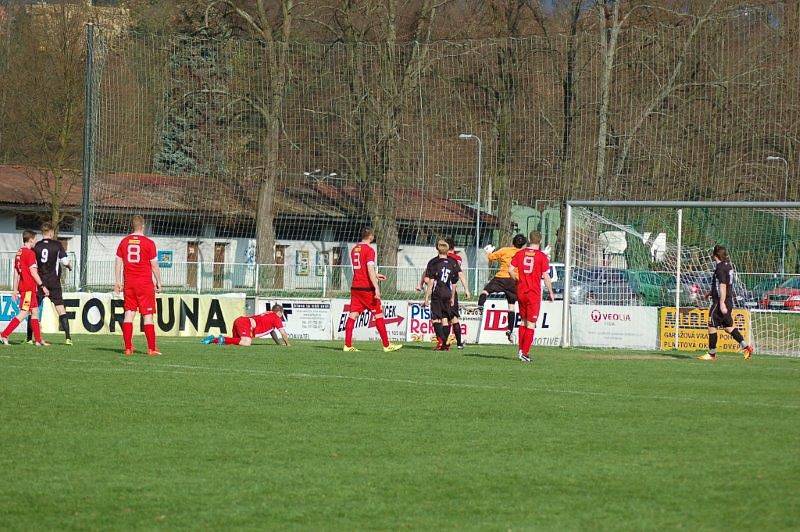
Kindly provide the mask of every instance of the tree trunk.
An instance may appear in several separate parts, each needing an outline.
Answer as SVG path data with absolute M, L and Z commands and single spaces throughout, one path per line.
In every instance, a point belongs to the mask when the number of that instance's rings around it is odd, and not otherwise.
M 617 40 L 621 26 L 619 19 L 619 2 L 614 2 L 611 12 L 610 28 L 606 22 L 606 14 L 604 9 L 600 8 L 601 32 L 600 39 L 603 63 L 603 69 L 601 79 L 601 98 L 598 116 L 598 131 L 595 176 L 595 196 L 600 195 L 605 188 L 606 156 L 610 95 L 613 78 L 613 69 Z

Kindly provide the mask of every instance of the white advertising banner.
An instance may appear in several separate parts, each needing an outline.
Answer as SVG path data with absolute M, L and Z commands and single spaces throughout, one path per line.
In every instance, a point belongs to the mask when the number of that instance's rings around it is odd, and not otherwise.
M 406 322 L 408 306 L 406 301 L 392 300 L 383 300 L 382 304 L 388 334 L 390 342 L 404 342 L 406 337 Z M 349 309 L 350 299 L 333 299 L 331 303 L 331 322 L 334 340 L 344 339 L 345 333 L 345 326 Z M 366 310 L 360 314 L 356 320 L 353 339 L 361 341 L 372 340 L 379 340 L 380 337 L 375 326 L 373 315 Z
M 406 333 L 406 341 L 411 342 L 435 342 L 436 335 L 430 317 L 430 308 L 422 306 L 421 302 L 408 302 L 408 317 Z M 480 320 L 480 315 L 476 305 L 460 305 L 460 312 L 461 316 L 459 324 L 461 328 L 463 340 L 467 343 L 474 343 L 477 335 L 477 331 Z M 453 334 L 450 339 L 454 339 Z
M 245 294 L 199 295 L 179 295 L 157 294 L 156 333 L 163 336 L 203 336 L 207 334 L 229 334 L 234 320 L 239 316 L 244 314 Z M 121 325 L 124 315 L 123 298 L 109 293 L 64 293 L 64 304 L 70 324 L 71 332 L 78 334 L 121 334 Z M 58 315 L 47 299 L 42 310 L 42 333 L 55 333 L 59 331 Z M 136 330 L 141 329 L 141 316 L 137 315 Z
M 331 299 L 293 299 L 271 298 L 256 298 L 255 313 L 262 313 L 270 310 L 274 304 L 280 304 L 284 309 L 284 323 L 286 331 L 291 339 L 312 340 L 332 340 Z
M 657 348 L 659 327 L 658 320 L 658 309 L 653 307 L 574 305 L 570 305 L 572 345 L 576 346 L 621 348 L 650 350 Z
M 462 304 L 460 308 L 460 324 L 464 341 L 469 344 L 476 344 L 479 324 L 481 327 L 480 344 L 508 344 L 506 333 L 508 325 L 508 303 L 504 300 L 487 300 L 484 307 L 484 315 L 481 323 L 479 309 L 474 303 Z M 536 330 L 534 345 L 553 346 L 560 346 L 563 302 L 543 302 Z M 407 336 L 406 340 L 410 342 L 435 342 L 435 334 L 430 319 L 430 310 L 421 306 L 419 302 L 409 302 Z

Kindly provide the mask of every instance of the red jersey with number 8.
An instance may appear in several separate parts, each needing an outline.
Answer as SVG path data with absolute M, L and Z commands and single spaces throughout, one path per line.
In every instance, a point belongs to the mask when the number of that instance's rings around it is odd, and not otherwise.
M 350 256 L 353 269 L 353 275 L 352 288 L 369 289 L 374 289 L 372 282 L 369 277 L 368 268 L 368 263 L 376 264 L 376 254 L 374 249 L 368 244 L 362 242 L 354 247 L 351 251 Z
M 549 269 L 549 261 L 546 255 L 541 251 L 537 249 L 527 248 L 523 248 L 516 253 L 510 264 L 517 270 L 519 277 L 517 284 L 517 293 L 527 293 L 541 296 L 541 283 L 543 276 Z
M 153 286 L 153 279 L 151 261 L 157 257 L 157 252 L 155 244 L 151 239 L 142 235 L 131 234 L 122 239 L 118 247 L 116 255 L 123 260 L 124 268 L 124 284 L 127 286 Z

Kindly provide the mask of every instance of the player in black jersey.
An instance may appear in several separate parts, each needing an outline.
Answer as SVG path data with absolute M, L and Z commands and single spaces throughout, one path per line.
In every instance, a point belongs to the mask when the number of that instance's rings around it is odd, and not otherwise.
M 437 257 L 430 260 L 426 268 L 424 279 L 426 290 L 423 305 L 427 306 L 430 300 L 431 320 L 440 343 L 437 349 L 442 350 L 449 350 L 448 340 L 450 333 L 450 321 L 453 317 L 453 311 L 455 304 L 455 292 L 452 287 L 461 280 L 466 289 L 467 283 L 466 278 L 457 261 L 448 255 L 450 247 L 446 240 L 441 238 L 437 240 Z M 465 295 L 468 299 L 470 295 L 467 288 Z
M 42 226 L 43 239 L 36 243 L 33 249 L 37 259 L 38 271 L 43 283 L 49 290 L 49 297 L 56 309 L 61 327 L 65 334 L 67 345 L 72 345 L 68 321 L 64 305 L 61 282 L 61 275 L 63 268 L 71 268 L 69 259 L 60 241 L 54 238 L 54 226 L 46 221 Z M 41 302 L 44 296 L 41 285 L 37 296 Z M 28 329 L 28 341 L 32 343 L 32 331 L 29 324 Z M 44 305 L 40 304 L 40 312 Z
M 709 350 L 707 354 L 697 358 L 701 360 L 715 360 L 718 335 L 717 329 L 722 328 L 730 334 L 733 338 L 743 349 L 745 360 L 750 359 L 754 348 L 745 341 L 740 331 L 734 326 L 732 314 L 735 296 L 733 283 L 734 273 L 726 248 L 720 245 L 715 245 L 712 256 L 715 264 L 715 269 L 712 280 L 710 296 L 712 300 L 712 304 L 709 313 L 708 331 L 709 335 Z

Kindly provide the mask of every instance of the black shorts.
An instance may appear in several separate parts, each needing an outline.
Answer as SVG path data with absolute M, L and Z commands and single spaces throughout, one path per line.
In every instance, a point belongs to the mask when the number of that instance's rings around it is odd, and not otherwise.
M 55 305 L 63 305 L 64 303 L 61 283 L 59 278 L 44 277 L 42 280 L 44 286 L 48 288 L 50 301 Z M 44 295 L 43 289 L 39 286 L 37 296 L 40 303 L 43 301 Z
M 449 320 L 453 317 L 452 312 L 453 308 L 450 304 L 450 296 L 445 297 L 433 297 L 430 306 L 432 320 L 440 320 L 445 319 Z
M 733 327 L 732 306 L 728 306 L 727 313 L 723 314 L 718 303 L 714 302 L 709 312 L 709 326 L 716 328 L 726 328 Z
M 503 278 L 493 277 L 485 287 L 482 289 L 490 294 L 497 293 L 504 293 L 508 302 L 513 303 L 517 303 L 517 291 L 516 282 L 511 278 Z

